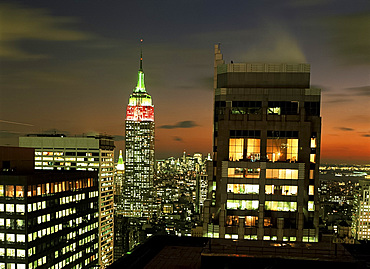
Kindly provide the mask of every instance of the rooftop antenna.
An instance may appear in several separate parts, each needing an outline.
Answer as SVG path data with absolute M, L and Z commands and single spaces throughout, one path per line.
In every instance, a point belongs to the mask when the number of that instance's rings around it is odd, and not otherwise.
M 142 53 L 142 47 L 143 39 L 141 39 L 140 42 L 141 53 L 140 58 L 140 71 L 144 70 L 142 68 L 142 58 L 143 60 Z

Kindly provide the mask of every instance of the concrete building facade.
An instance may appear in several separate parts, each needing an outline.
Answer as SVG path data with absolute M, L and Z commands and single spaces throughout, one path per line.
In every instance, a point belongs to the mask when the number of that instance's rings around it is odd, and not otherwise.
M 218 44 L 215 48 L 214 81 L 214 119 L 213 142 L 213 166 L 208 172 L 209 180 L 208 184 L 209 188 L 208 198 L 205 203 L 203 232 L 204 236 L 235 239 L 272 240 L 314 242 L 318 241 L 318 202 L 317 191 L 319 180 L 320 143 L 321 133 L 320 101 L 321 93 L 319 89 L 310 88 L 310 66 L 306 64 L 231 63 L 225 64 Z
M 106 136 L 76 137 L 67 137 L 64 135 L 57 134 L 53 135 L 31 135 L 19 138 L 19 147 L 29 147 L 35 149 L 35 169 L 50 170 L 85 171 L 97 171 L 99 176 L 98 185 L 99 205 L 98 209 L 99 219 L 99 265 L 103 268 L 107 266 L 113 262 L 114 231 L 114 197 L 113 193 L 114 189 L 114 142 L 112 137 Z

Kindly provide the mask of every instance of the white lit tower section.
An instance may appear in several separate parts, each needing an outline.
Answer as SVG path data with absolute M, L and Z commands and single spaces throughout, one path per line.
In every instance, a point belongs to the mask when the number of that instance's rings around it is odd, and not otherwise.
M 137 85 L 130 97 L 126 112 L 125 133 L 125 148 L 126 164 L 125 179 L 123 189 L 123 212 L 125 217 L 140 217 L 148 219 L 152 216 L 153 212 L 154 200 L 153 196 L 154 190 L 153 184 L 154 170 L 154 165 L 155 161 L 154 156 L 154 108 L 151 96 L 146 92 L 144 78 L 144 73 L 142 67 L 142 54 L 141 54 Z

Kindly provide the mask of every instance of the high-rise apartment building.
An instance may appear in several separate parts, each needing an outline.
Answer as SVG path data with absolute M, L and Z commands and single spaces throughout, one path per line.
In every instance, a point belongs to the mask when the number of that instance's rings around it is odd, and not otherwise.
M 35 149 L 35 169 L 52 170 L 98 171 L 99 181 L 98 179 L 99 203 L 98 211 L 99 217 L 99 265 L 103 268 L 113 263 L 113 252 L 114 238 L 113 234 L 114 220 L 114 198 L 113 194 L 114 186 L 114 142 L 112 137 L 106 136 L 76 137 L 67 137 L 64 135 L 57 134 L 53 135 L 31 135 L 19 138 L 19 147 L 29 147 Z
M 0 172 L 0 268 L 28 269 L 37 268 L 97 268 L 99 259 L 99 243 L 98 181 L 98 173 L 93 171 L 46 171 L 29 169 L 21 163 L 33 162 L 34 149 L 20 148 L 0 147 L 0 162 L 5 163 Z M 31 151 L 31 155 L 27 154 Z
M 359 181 L 359 189 L 355 200 L 353 217 L 352 224 L 352 233 L 354 238 L 358 240 L 370 240 L 370 179 L 364 179 Z
M 123 186 L 123 215 L 126 217 L 150 218 L 153 214 L 154 202 L 153 194 L 154 190 L 153 182 L 154 178 L 154 167 L 155 163 L 154 156 L 154 108 L 151 97 L 146 91 L 144 77 L 144 73 L 142 67 L 142 54 L 140 60 L 140 68 L 138 72 L 138 78 L 137 85 L 130 97 L 126 112 L 125 131 L 125 178 Z
M 320 143 L 321 131 L 320 103 L 321 93 L 319 89 L 310 88 L 310 66 L 306 64 L 225 63 L 218 44 L 215 48 L 214 81 L 214 119 L 213 142 L 213 169 L 209 169 L 209 193 L 204 212 L 204 224 L 203 228 L 205 236 L 236 239 L 274 240 L 313 242 L 318 241 L 318 202 L 317 191 L 319 180 Z

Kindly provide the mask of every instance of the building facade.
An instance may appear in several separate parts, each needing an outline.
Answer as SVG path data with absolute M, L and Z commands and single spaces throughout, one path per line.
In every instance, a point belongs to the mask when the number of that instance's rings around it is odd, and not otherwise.
M 99 243 L 98 186 L 98 172 L 76 171 L 37 171 L 28 169 L 28 162 L 34 158 L 32 149 L 32 156 L 22 155 L 29 148 L 0 148 L 0 152 L 9 151 L 20 153 L 12 156 L 18 158 L 18 163 L 12 158 L 0 156 L 0 162 L 10 163 L 10 169 L 3 169 L 0 173 L 0 268 L 24 269 L 29 268 L 97 268 L 99 259 Z M 20 163 L 27 163 L 27 166 L 19 166 Z
M 356 196 L 355 206 L 354 208 L 352 226 L 352 234 L 355 239 L 360 240 L 370 240 L 370 179 L 364 179 L 359 181 L 359 188 L 358 193 Z
M 214 83 L 214 119 L 213 142 L 213 167 L 208 171 L 209 181 L 209 194 L 205 204 L 203 232 L 205 236 L 236 239 L 275 240 L 313 242 L 318 241 L 318 202 L 317 191 L 319 180 L 320 143 L 321 131 L 320 102 L 321 94 L 320 90 L 310 88 L 310 66 L 306 64 L 225 63 L 218 44 L 215 48 Z
M 50 170 L 85 171 L 97 171 L 99 178 L 98 182 L 99 208 L 99 255 L 99 264 L 104 268 L 113 262 L 114 230 L 114 197 L 113 193 L 114 189 L 114 142 L 112 137 L 106 136 L 76 137 L 67 137 L 64 135 L 56 134 L 54 135 L 31 135 L 19 138 L 19 147 L 26 147 L 35 148 L 35 169 Z
M 142 67 L 142 56 L 140 59 L 140 68 L 138 72 L 138 78 L 137 85 L 133 92 L 130 96 L 128 105 L 126 110 L 125 133 L 125 178 L 123 186 L 123 213 L 124 217 L 136 217 L 149 219 L 153 214 L 154 206 L 154 188 L 153 184 L 154 176 L 154 167 L 155 163 L 154 154 L 154 108 L 151 97 L 146 91 L 144 77 L 144 73 Z

